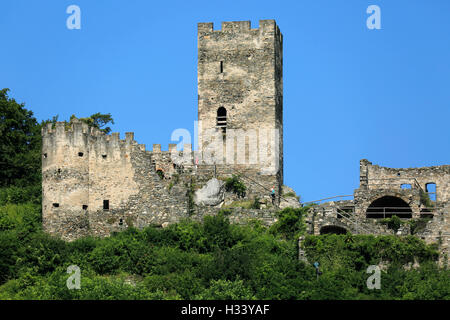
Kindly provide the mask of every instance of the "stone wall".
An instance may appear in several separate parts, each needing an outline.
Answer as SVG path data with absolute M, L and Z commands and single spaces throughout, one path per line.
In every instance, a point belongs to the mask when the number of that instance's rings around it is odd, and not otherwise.
M 134 225 L 140 227 L 154 223 L 173 222 L 186 213 L 188 199 L 184 185 L 169 188 L 170 181 L 159 176 L 156 171 L 155 162 L 162 161 L 161 151 L 157 149 L 154 162 L 152 158 L 154 153 L 145 150 L 145 146 L 137 144 L 132 133 L 126 133 L 126 140 L 119 140 L 119 134 L 106 135 L 75 120 L 71 127 L 64 123 L 57 123 L 54 130 L 50 125 L 43 130 L 43 218 L 44 230 L 70 240 L 88 234 L 104 236 L 129 225 Z M 173 167 L 170 158 L 166 156 L 165 163 Z
M 375 165 L 363 158 L 360 162 L 360 188 L 372 190 L 381 189 L 386 189 L 401 190 L 401 185 L 411 185 L 412 188 L 417 188 L 427 192 L 427 185 L 431 183 L 436 184 L 436 199 L 439 205 L 447 203 L 450 199 L 450 165 L 415 168 L 391 168 Z
M 126 140 L 120 140 L 118 132 L 107 135 L 76 120 L 71 125 L 59 121 L 54 128 L 50 125 L 43 129 L 43 167 L 43 223 L 45 231 L 67 240 L 72 240 L 86 235 L 105 236 L 130 226 L 141 228 L 150 225 L 164 226 L 188 217 L 200 220 L 207 214 L 216 214 L 221 207 L 198 206 L 192 203 L 192 194 L 214 176 L 223 180 L 234 175 L 241 175 L 241 179 L 247 187 L 246 195 L 242 200 L 269 198 L 269 191 L 263 186 L 277 184 L 276 176 L 258 176 L 257 168 L 243 165 L 238 166 L 194 164 L 194 153 L 189 145 L 185 145 L 183 151 L 177 151 L 175 145 L 169 145 L 169 151 L 162 151 L 160 145 L 154 145 L 152 151 L 146 151 L 145 146 L 135 142 L 133 132 L 126 133 Z M 230 217 L 231 221 L 243 221 L 249 218 L 260 218 L 268 224 L 274 223 L 270 210 L 262 210 L 258 213 L 235 207 Z

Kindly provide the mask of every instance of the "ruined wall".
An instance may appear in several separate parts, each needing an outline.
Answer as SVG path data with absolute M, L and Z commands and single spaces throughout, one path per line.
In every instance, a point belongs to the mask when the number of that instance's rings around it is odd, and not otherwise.
M 86 235 L 107 236 L 112 232 L 122 230 L 130 226 L 141 228 L 150 225 L 163 226 L 190 217 L 199 220 L 206 214 L 216 214 L 220 207 L 203 207 L 192 205 L 192 192 L 213 177 L 226 178 L 239 173 L 249 176 L 257 176 L 255 169 L 245 166 L 235 168 L 224 165 L 194 165 L 194 153 L 190 145 L 186 144 L 183 151 L 177 151 L 174 144 L 169 145 L 169 151 L 161 151 L 161 145 L 154 145 L 152 151 L 147 151 L 144 145 L 138 144 L 134 139 L 133 132 L 126 133 L 126 139 L 121 141 L 118 132 L 107 135 L 76 120 L 71 126 L 63 122 L 57 122 L 55 128 L 50 125 L 43 129 L 43 167 L 43 223 L 45 231 L 67 240 L 72 240 Z M 261 186 L 265 183 L 273 185 L 276 181 L 274 176 L 263 176 L 257 181 L 243 180 L 247 187 L 247 193 L 245 199 L 268 196 L 268 192 Z M 232 220 L 243 220 L 254 217 L 254 212 L 232 209 L 239 212 L 232 215 Z M 269 224 L 274 220 L 270 213 L 265 212 L 259 217 Z
M 169 152 L 158 149 L 154 152 L 145 150 L 145 146 L 134 141 L 133 133 L 126 133 L 126 140 L 120 140 L 118 133 L 106 135 L 77 121 L 71 127 L 62 122 L 56 124 L 55 130 L 50 125 L 43 130 L 43 167 L 43 223 L 45 231 L 69 240 L 89 234 L 99 236 L 109 235 L 112 231 L 118 231 L 131 225 L 141 227 L 151 224 L 160 224 L 178 221 L 180 217 L 186 216 L 188 199 L 185 186 L 180 178 L 180 183 L 170 186 L 171 178 L 175 171 Z M 163 166 L 169 173 L 162 179 L 155 170 Z
M 198 101 L 199 139 L 201 159 L 207 160 L 206 164 L 218 164 L 237 165 L 238 170 L 249 169 L 248 173 L 252 172 L 252 179 L 261 180 L 267 193 L 273 185 L 278 190 L 277 194 L 280 194 L 283 181 L 283 156 L 282 133 L 283 129 L 282 112 L 283 95 L 282 78 L 282 35 L 274 20 L 260 20 L 258 29 L 251 29 L 249 21 L 223 22 L 220 30 L 213 30 L 213 23 L 198 23 Z M 226 108 L 226 127 L 217 123 L 218 110 L 221 107 Z M 261 178 L 261 176 L 272 176 L 272 178 Z M 215 153 L 210 151 L 220 149 Z
M 360 187 L 366 187 L 370 190 L 375 189 L 400 189 L 402 184 L 410 184 L 414 188 L 417 184 L 422 190 L 427 191 L 427 184 L 432 183 L 436 184 L 436 199 L 439 204 L 444 204 L 450 201 L 450 165 L 415 168 L 391 168 L 374 165 L 366 159 L 360 160 Z
M 415 235 L 423 239 L 428 243 L 438 243 L 441 254 L 441 258 L 445 259 L 445 254 L 447 257 L 447 262 L 450 258 L 450 220 L 449 216 L 450 208 L 450 165 L 415 168 L 390 168 L 374 165 L 364 158 L 360 162 L 360 187 L 355 190 L 354 197 L 355 210 L 358 217 L 363 217 L 366 213 L 366 211 L 373 201 L 385 196 L 391 196 L 402 199 L 408 204 L 412 211 L 412 216 L 423 225 L 423 229 L 415 231 Z M 431 201 L 423 200 L 423 194 L 429 195 Z M 429 184 L 435 184 L 435 189 L 431 189 Z M 401 185 L 408 185 L 408 189 L 403 189 Z M 408 226 L 406 233 L 411 231 Z
M 433 167 L 411 168 L 390 168 L 374 165 L 366 159 L 360 160 L 360 187 L 355 190 L 355 202 L 357 213 L 364 214 L 372 202 L 384 196 L 391 196 L 399 198 L 405 201 L 411 208 L 413 212 L 413 216 L 417 217 L 426 210 L 426 206 L 423 200 L 423 195 L 427 194 L 432 197 L 432 204 L 436 207 L 444 207 L 450 200 L 450 166 L 446 165 Z M 429 184 L 435 184 L 436 187 L 435 192 L 430 193 L 431 188 Z

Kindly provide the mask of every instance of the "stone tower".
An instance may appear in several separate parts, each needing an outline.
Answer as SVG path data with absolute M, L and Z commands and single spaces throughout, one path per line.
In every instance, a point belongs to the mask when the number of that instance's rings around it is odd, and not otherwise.
M 44 230 L 51 233 L 62 234 L 68 234 L 87 235 L 89 224 L 87 212 L 89 204 L 89 149 L 87 133 L 89 129 L 87 124 L 79 122 L 74 123 L 72 129 L 68 131 L 64 122 L 57 122 L 54 129 L 50 124 L 42 130 L 43 139 L 42 152 L 42 188 L 43 192 L 42 205 Z
M 213 23 L 198 23 L 198 98 L 199 144 L 204 159 L 212 140 L 223 146 L 222 150 L 217 150 L 212 162 L 221 163 L 222 157 L 226 165 L 232 164 L 242 169 L 253 169 L 255 179 L 261 180 L 260 175 L 271 176 L 275 179 L 267 179 L 266 188 L 276 185 L 279 192 L 283 182 L 283 111 L 282 52 L 282 35 L 274 20 L 260 20 L 258 29 L 251 29 L 250 21 L 222 22 L 222 30 L 213 30 Z

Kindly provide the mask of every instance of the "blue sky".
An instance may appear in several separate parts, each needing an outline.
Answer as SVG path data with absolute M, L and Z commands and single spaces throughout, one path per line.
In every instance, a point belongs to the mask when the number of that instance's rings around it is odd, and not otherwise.
M 411 167 L 450 164 L 450 0 L 365 1 L 361 0 L 253 1 L 191 1 L 95 0 L 47 1 L 3 0 L 0 5 L 1 50 L 0 88 L 11 88 L 10 95 L 33 111 L 38 120 L 48 119 L 57 114 L 62 121 L 74 114 L 82 118 L 96 112 L 111 113 L 116 122 L 112 129 L 121 133 L 134 130 L 136 140 L 149 146 L 160 142 L 166 150 L 172 131 L 177 128 L 186 128 L 193 132 L 193 124 L 197 117 L 197 22 L 213 22 L 218 29 L 222 21 L 250 20 L 255 29 L 260 19 L 276 19 L 284 38 L 284 180 L 306 201 L 342 194 L 352 194 L 359 182 L 359 160 L 364 157 L 377 164 L 394 167 Z M 71 3 L 81 7 L 81 30 L 70 30 L 66 28 L 67 8 Z M 381 10 L 381 30 L 369 30 L 366 26 L 368 5 L 378 5 Z

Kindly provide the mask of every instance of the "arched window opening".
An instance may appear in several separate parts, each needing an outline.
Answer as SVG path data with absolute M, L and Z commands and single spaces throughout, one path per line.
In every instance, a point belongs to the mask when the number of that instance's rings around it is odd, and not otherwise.
M 227 121 L 227 112 L 226 108 L 222 107 L 220 107 L 217 111 L 217 120 L 216 124 L 218 128 L 219 126 L 225 134 L 226 131 Z
M 400 198 L 392 196 L 384 196 L 372 202 L 368 208 L 366 212 L 366 218 L 389 218 L 395 215 L 401 218 L 412 218 L 412 210 L 406 202 Z
M 344 228 L 339 226 L 332 225 L 328 225 L 330 226 L 324 226 L 320 229 L 320 233 L 321 235 L 324 234 L 346 234 L 347 232 L 348 231 Z

